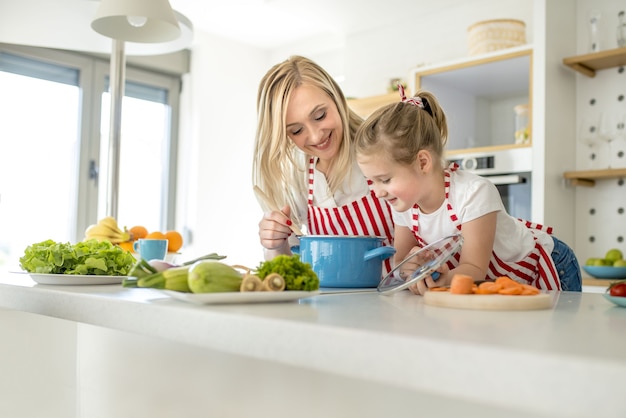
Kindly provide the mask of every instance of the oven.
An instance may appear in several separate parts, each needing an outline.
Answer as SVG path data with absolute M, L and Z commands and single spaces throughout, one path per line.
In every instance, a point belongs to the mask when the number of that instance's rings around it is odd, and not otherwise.
M 514 217 L 527 220 L 531 220 L 532 196 L 531 190 L 532 184 L 532 150 L 528 147 L 488 152 L 475 152 L 464 154 L 456 154 L 450 157 L 447 161 L 457 163 L 463 169 L 487 178 L 495 184 L 499 192 L 507 212 Z

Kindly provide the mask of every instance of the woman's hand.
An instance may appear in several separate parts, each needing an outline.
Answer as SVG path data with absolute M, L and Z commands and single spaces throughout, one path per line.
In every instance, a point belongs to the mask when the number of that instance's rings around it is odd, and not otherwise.
M 290 210 L 289 206 L 285 206 L 282 211 L 272 211 L 264 213 L 263 217 L 259 223 L 259 232 L 260 242 L 263 247 L 268 250 L 274 250 L 289 249 L 287 238 L 293 233 L 289 227 L 290 219 L 289 220 Z

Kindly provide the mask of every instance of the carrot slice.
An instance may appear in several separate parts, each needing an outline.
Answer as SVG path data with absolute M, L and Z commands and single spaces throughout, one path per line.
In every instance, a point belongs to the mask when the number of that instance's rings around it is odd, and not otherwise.
M 443 292 L 449 291 L 449 289 L 448 287 L 440 286 L 441 287 L 437 287 L 429 288 L 428 291 Z
M 472 294 L 472 289 L 474 285 L 474 281 L 472 277 L 468 275 L 460 274 L 455 274 L 451 280 L 450 289 L 450 293 L 455 294 Z
M 474 293 L 481 294 L 496 294 L 503 288 L 501 284 L 494 282 L 484 282 L 479 285 L 477 291 Z
M 497 278 L 496 277 L 495 283 L 501 284 L 502 288 L 515 287 L 519 287 L 521 284 L 515 281 L 507 276 L 501 276 Z
M 498 294 L 507 295 L 521 295 L 523 291 L 523 289 L 521 285 L 520 286 L 510 287 L 504 288 L 499 291 Z
M 523 289 L 522 295 L 536 295 L 540 293 L 539 289 L 535 287 L 525 284 L 521 284 L 521 285 Z

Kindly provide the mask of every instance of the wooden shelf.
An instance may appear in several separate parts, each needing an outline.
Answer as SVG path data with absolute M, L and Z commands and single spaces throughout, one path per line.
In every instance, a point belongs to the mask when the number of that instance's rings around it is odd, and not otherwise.
M 491 153 L 506 150 L 532 147 L 532 143 L 527 143 L 525 144 L 517 144 L 495 145 L 489 146 L 468 148 L 462 149 L 446 150 L 446 156 L 452 157 L 452 156 L 469 154 L 476 153 Z
M 589 170 L 585 171 L 575 171 L 565 172 L 563 175 L 564 178 L 570 180 L 570 184 L 576 186 L 593 187 L 596 180 L 612 179 L 626 177 L 626 168 L 619 168 L 617 169 Z
M 394 92 L 377 96 L 373 96 L 362 98 L 350 98 L 346 100 L 351 109 L 363 118 L 367 118 L 372 113 L 379 108 L 391 103 L 400 102 L 400 93 L 396 91 Z M 407 90 L 405 95 L 410 96 Z
M 619 279 L 598 279 L 590 277 L 587 277 L 583 276 L 582 281 L 582 285 L 585 286 L 598 286 L 608 288 L 611 283 L 616 281 Z
M 619 48 L 581 55 L 565 58 L 563 60 L 563 64 L 582 74 L 594 78 L 596 71 L 626 65 L 626 47 Z

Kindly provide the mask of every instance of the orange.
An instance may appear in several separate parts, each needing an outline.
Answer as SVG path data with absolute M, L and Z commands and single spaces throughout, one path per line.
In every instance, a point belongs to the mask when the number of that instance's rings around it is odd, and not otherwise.
M 126 241 L 118 244 L 118 246 L 127 251 L 132 253 L 133 251 L 134 253 L 133 242 L 131 241 Z
M 159 231 L 154 231 L 149 233 L 143 238 L 148 239 L 167 239 L 164 233 L 163 233 Z
M 165 236 L 168 240 L 168 252 L 175 252 L 179 250 L 182 246 L 183 244 L 183 238 L 182 236 L 179 232 L 172 230 L 165 232 Z
M 133 226 L 129 231 L 133 240 L 144 238 L 148 235 L 148 230 L 143 226 Z

